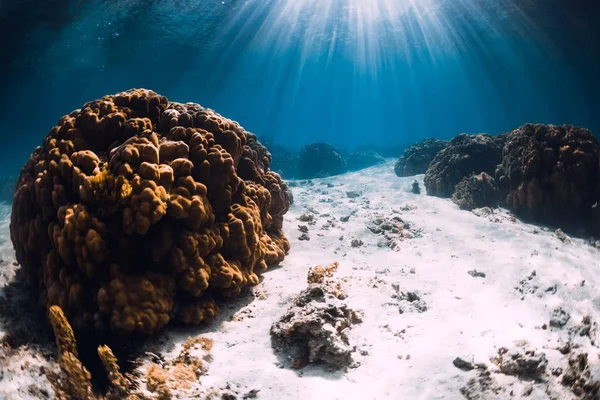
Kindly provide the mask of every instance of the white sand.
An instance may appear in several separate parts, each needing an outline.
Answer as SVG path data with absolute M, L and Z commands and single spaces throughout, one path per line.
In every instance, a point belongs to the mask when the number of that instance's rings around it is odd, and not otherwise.
M 497 210 L 491 215 L 462 211 L 449 200 L 410 193 L 413 178 L 396 178 L 391 161 L 383 165 L 336 177 L 312 180 L 312 186 L 298 181 L 292 189 L 296 201 L 286 216 L 284 229 L 292 244 L 292 250 L 281 266 L 265 273 L 263 281 L 246 297 L 221 306 L 221 317 L 211 326 L 168 332 L 169 344 L 163 353 L 167 358 L 176 351 L 169 345 L 182 342 L 187 336 L 200 334 L 214 339 L 213 358 L 206 377 L 201 378 L 201 385 L 223 387 L 228 383 L 242 395 L 253 389 L 258 390 L 258 399 L 464 399 L 460 390 L 478 371 L 463 372 L 452 364 L 455 357 L 489 365 L 499 393 L 480 393 L 480 399 L 523 398 L 523 390 L 532 391 L 528 398 L 577 399 L 549 372 L 556 367 L 566 368 L 566 356 L 555 349 L 570 338 L 569 329 L 580 324 L 583 316 L 588 315 L 595 321 L 600 320 L 600 251 L 582 239 L 572 239 L 572 244 L 564 243 L 550 230 L 517 221 L 505 211 Z M 315 364 L 298 371 L 278 367 L 279 361 L 271 346 L 269 329 L 306 285 L 306 275 L 310 266 L 338 261 L 340 265 L 335 277 L 345 279 L 350 306 L 363 311 L 364 321 L 351 330 L 351 341 L 357 346 L 355 367 L 336 372 Z M 489 361 L 501 347 L 513 348 L 517 345 L 545 352 L 549 362 L 546 375 L 536 384 L 498 373 L 497 367 Z M 411 224 L 411 231 L 421 233 L 414 238 L 398 240 L 396 249 L 376 245 L 382 237 L 371 232 L 367 227 L 378 216 L 388 218 L 396 216 Z M 572 316 L 564 328 L 541 329 L 541 325 L 549 323 L 553 309 L 560 306 Z M 590 363 L 597 366 L 599 350 L 589 337 L 571 336 L 589 356 Z M 417 292 L 427 309 L 421 313 L 414 304 L 391 297 L 398 291 Z M 0 387 L 0 397 L 15 398 L 8 382 L 15 372 L 5 372 Z M 0 236 L 0 250 L 4 257 L 8 233 L 7 224 L 2 224 Z M 300 241 L 298 225 L 308 225 L 310 241 Z M 296 219 L 304 213 L 314 214 L 315 224 L 311 225 Z M 486 277 L 473 277 L 467 271 L 483 271 Z M 352 239 L 360 239 L 364 245 L 352 248 Z M 357 198 L 348 198 L 348 191 L 362 192 Z M 348 222 L 341 222 L 339 217 L 350 216 Z M 422 176 L 417 176 L 423 192 Z M 545 291 L 556 284 L 556 291 Z

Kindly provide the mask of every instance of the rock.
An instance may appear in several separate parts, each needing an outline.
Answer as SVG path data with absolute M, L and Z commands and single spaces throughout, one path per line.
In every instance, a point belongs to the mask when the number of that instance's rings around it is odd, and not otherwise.
M 400 177 L 411 176 L 425 173 L 430 163 L 434 158 L 438 152 L 447 146 L 449 142 L 431 138 L 411 146 L 405 150 L 403 154 L 396 163 L 394 169 L 396 175 Z
M 411 191 L 414 194 L 420 194 L 421 192 L 421 190 L 418 181 L 415 180 L 412 184 Z
M 567 370 L 564 373 L 561 383 L 566 386 L 578 397 L 586 399 L 597 399 L 600 392 L 600 382 L 594 379 L 590 370 L 587 353 L 582 353 L 569 357 Z
M 502 158 L 502 149 L 490 135 L 484 134 L 469 135 L 461 134 L 451 140 L 449 144 L 435 156 L 425 174 L 424 183 L 428 194 L 440 197 L 450 197 L 455 191 L 455 187 L 466 177 L 483 172 L 493 175 Z
M 258 389 L 253 389 L 251 390 L 245 394 L 244 394 L 243 398 L 244 400 L 249 399 L 253 399 L 258 397 L 258 393 L 261 391 Z
M 347 192 L 346 193 L 347 197 L 352 199 L 355 198 L 356 198 L 362 195 L 362 192 L 358 191 L 349 191 Z
M 561 308 L 557 308 L 553 310 L 553 311 L 549 324 L 551 327 L 555 327 L 560 328 L 564 326 L 569 322 L 570 316 L 566 311 Z
M 460 392 L 466 400 L 489 400 L 493 399 L 495 400 L 499 398 L 497 394 L 500 390 L 499 386 L 492 376 L 490 371 L 482 370 L 476 377 L 469 380 L 465 386 L 461 387 Z
M 310 239 L 310 238 L 307 233 L 302 233 L 298 239 L 301 241 L 309 241 Z
M 361 315 L 348 307 L 344 302 L 334 295 L 329 286 L 322 284 L 311 284 L 301 292 L 292 305 L 279 320 L 272 325 L 271 333 L 275 346 L 284 348 L 296 362 L 297 367 L 301 367 L 309 363 L 324 362 L 338 368 L 349 366 L 353 362 L 352 355 L 356 347 L 351 345 L 348 338 L 348 332 L 354 324 L 361 322 Z
M 351 242 L 351 246 L 355 248 L 357 247 L 361 247 L 364 244 L 362 240 L 358 239 L 353 239 Z
M 464 210 L 472 210 L 476 208 L 487 207 L 497 207 L 500 197 L 498 188 L 493 177 L 484 172 L 482 172 L 465 178 L 457 184 L 451 198 L 454 203 Z
M 548 363 L 546 358 L 545 353 L 538 353 L 534 350 L 528 350 L 523 353 L 516 349 L 510 350 L 502 347 L 498 352 L 498 356 L 492 359 L 492 360 L 499 368 L 502 373 L 515 376 L 537 378 L 542 376 L 546 369 Z
M 308 227 L 305 225 L 298 225 L 298 230 L 302 233 L 308 233 Z
M 311 222 L 315 220 L 314 215 L 305 213 L 301 215 L 297 218 L 297 219 L 302 222 Z
M 556 229 L 555 233 L 556 237 L 564 243 L 566 244 L 570 244 L 572 243 L 570 238 L 559 228 L 560 229 Z
M 474 277 L 480 277 L 485 278 L 486 276 L 487 275 L 483 272 L 482 272 L 475 270 L 466 271 L 469 272 L 467 273 Z
M 459 357 L 456 357 L 453 361 L 454 366 L 464 371 L 469 371 L 474 369 L 475 367 L 472 363 L 463 359 Z

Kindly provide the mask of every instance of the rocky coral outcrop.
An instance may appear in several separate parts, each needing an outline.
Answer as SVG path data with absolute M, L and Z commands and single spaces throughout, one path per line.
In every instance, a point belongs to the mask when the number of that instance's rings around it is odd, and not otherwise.
M 321 178 L 341 174 L 348 171 L 348 165 L 342 153 L 335 147 L 329 144 L 323 143 L 313 143 L 304 147 L 300 153 L 297 165 L 297 178 L 302 179 Z
M 472 135 L 460 134 L 451 140 L 448 146 L 440 151 L 432 161 L 425 174 L 424 183 L 428 194 L 441 197 L 449 197 L 454 193 L 456 185 L 466 177 L 483 172 L 493 176 L 497 166 L 501 162 L 502 148 L 492 136 L 485 134 L 476 134 Z
M 540 222 L 553 224 L 565 229 L 586 227 L 593 233 L 600 233 L 600 207 L 596 207 L 600 197 L 600 143 L 589 130 L 568 125 L 560 126 L 527 124 L 510 133 L 507 137 L 502 160 L 496 171 L 496 178 L 501 189 L 507 194 L 506 199 L 507 206 L 516 214 L 524 218 Z
M 353 324 L 360 321 L 360 316 L 350 308 L 332 292 L 331 288 L 326 285 L 318 283 L 313 283 L 300 293 L 293 305 L 271 328 L 271 333 L 276 346 L 285 348 L 290 357 L 294 360 L 294 367 L 301 367 L 307 364 L 321 361 L 336 367 L 342 368 L 351 364 L 354 348 L 350 345 L 347 333 Z
M 209 319 L 217 312 L 214 296 L 235 296 L 245 287 L 257 284 L 259 274 L 282 260 L 290 246 L 282 231 L 283 217 L 290 205 L 287 188 L 280 176 L 269 169 L 271 158 L 265 147 L 237 123 L 199 105 L 174 103 L 150 90 L 134 89 L 90 102 L 59 120 L 21 170 L 12 210 L 10 231 L 17 258 L 28 280 L 38 289 L 43 306 L 59 305 L 75 331 L 116 332 L 123 334 L 152 334 L 174 319 L 193 324 Z
M 352 153 L 347 157 L 347 162 L 349 171 L 356 171 L 373 166 L 381 164 L 385 162 L 385 158 L 384 158 L 373 150 L 367 150 L 365 151 L 360 151 Z
M 350 308 L 345 302 L 346 294 L 340 281 L 332 278 L 333 274 L 337 271 L 339 264 L 335 262 L 328 265 L 318 265 L 310 268 L 307 277 L 308 287 L 297 296 L 292 305 L 271 328 L 272 345 L 278 351 L 284 351 L 292 362 L 292 367 L 301 368 L 310 363 L 323 362 L 337 368 L 348 367 L 352 362 L 352 355 L 355 349 L 349 342 L 348 334 L 352 326 L 362 320 L 361 313 Z
M 455 191 L 452 195 L 452 201 L 464 210 L 471 210 L 482 207 L 497 207 L 500 196 L 499 191 L 494 178 L 484 172 L 478 174 L 474 174 L 465 178 L 455 187 Z
M 548 363 L 545 353 L 541 353 L 534 350 L 524 350 L 516 348 L 512 349 L 500 348 L 497 356 L 492 359 L 492 361 L 499 369 L 503 374 L 538 379 L 545 373 Z
M 448 146 L 448 141 L 447 141 L 430 138 L 408 147 L 396 163 L 394 170 L 397 176 L 401 177 L 417 175 L 425 173 L 431 162 L 441 150 Z

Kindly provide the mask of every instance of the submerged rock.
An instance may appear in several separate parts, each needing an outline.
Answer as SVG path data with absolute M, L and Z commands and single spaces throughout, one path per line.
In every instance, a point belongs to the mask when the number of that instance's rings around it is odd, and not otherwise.
M 450 197 L 454 193 L 456 185 L 466 177 L 483 172 L 491 175 L 495 174 L 496 167 L 501 161 L 502 149 L 493 137 L 487 134 L 477 134 L 473 135 L 461 134 L 451 140 L 449 144 L 435 156 L 425 174 L 424 183 L 428 194 L 441 197 Z
M 420 186 L 418 182 L 418 181 L 415 180 L 412 184 L 411 191 L 414 194 L 420 194 L 421 192 Z
M 360 315 L 345 304 L 328 285 L 312 283 L 304 290 L 299 295 L 292 306 L 271 328 L 274 347 L 283 347 L 294 361 L 292 366 L 300 368 L 310 363 L 323 362 L 339 368 L 346 367 L 352 363 L 352 354 L 356 348 L 349 343 L 348 332 L 352 325 L 361 321 Z
M 497 207 L 499 199 L 499 192 L 494 178 L 484 172 L 464 178 L 460 183 L 456 185 L 454 193 L 452 195 L 452 201 L 464 210 L 473 210 L 474 208 L 489 207 Z
M 541 377 L 544 373 L 548 364 L 545 353 L 539 353 L 534 350 L 527 350 L 523 352 L 516 349 L 509 350 L 505 348 L 501 348 L 498 352 L 498 356 L 491 360 L 498 366 L 498 367 L 503 374 L 521 377 L 537 378 Z
M 406 149 L 403 154 L 396 163 L 394 170 L 397 176 L 401 177 L 417 175 L 425 173 L 430 163 L 438 153 L 448 145 L 448 141 L 446 141 L 430 138 L 413 145 Z

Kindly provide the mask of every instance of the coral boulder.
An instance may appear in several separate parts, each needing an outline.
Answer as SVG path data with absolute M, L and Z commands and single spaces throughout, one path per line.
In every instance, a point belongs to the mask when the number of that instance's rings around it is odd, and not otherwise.
M 44 307 L 59 305 L 75 330 L 151 334 L 174 319 L 195 324 L 214 316 L 217 310 L 215 296 L 236 296 L 244 287 L 257 284 L 260 272 L 282 261 L 290 245 L 282 232 L 283 217 L 290 206 L 287 187 L 278 174 L 269 170 L 270 155 L 253 134 L 211 110 L 192 103 L 179 104 L 146 89 L 134 89 L 87 103 L 82 108 L 62 117 L 25 164 L 18 179 L 10 226 L 11 237 L 25 277 L 37 288 Z
M 494 174 L 497 165 L 501 162 L 502 150 L 498 140 L 487 134 L 477 134 L 473 135 L 461 134 L 451 140 L 448 146 L 439 152 L 432 161 L 425 174 L 424 183 L 428 194 L 441 197 L 449 197 L 454 193 L 456 185 L 471 174 L 484 172 L 490 175 Z
M 452 201 L 464 210 L 471 210 L 482 207 L 497 207 L 499 200 L 499 191 L 494 178 L 484 172 L 478 174 L 474 174 L 465 178 L 455 187 L 455 191 L 452 196 Z
M 398 177 L 412 176 L 425 173 L 431 162 L 438 153 L 448 145 L 447 141 L 430 138 L 409 147 L 405 150 L 403 154 L 396 163 L 394 170 Z
M 501 189 L 507 194 L 506 199 L 507 206 L 519 216 L 536 221 L 554 224 L 566 228 L 586 227 L 595 234 L 600 233 L 600 209 L 597 204 L 600 199 L 600 143 L 589 130 L 568 125 L 560 126 L 527 124 L 511 132 L 507 137 L 503 152 L 502 164 L 496 169 L 496 178 Z

